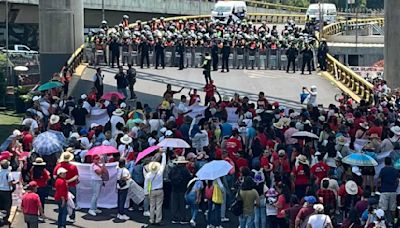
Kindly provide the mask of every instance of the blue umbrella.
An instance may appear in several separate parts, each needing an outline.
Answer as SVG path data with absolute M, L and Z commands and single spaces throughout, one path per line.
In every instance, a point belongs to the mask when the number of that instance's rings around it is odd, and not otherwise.
M 62 152 L 63 150 L 63 143 L 65 142 L 61 142 L 55 133 L 47 131 L 38 135 L 33 142 L 33 147 L 34 151 L 40 155 L 50 155 L 58 152 Z
M 67 144 L 67 140 L 62 132 L 53 130 L 48 130 L 48 132 L 55 134 L 55 135 L 60 143 L 64 146 L 68 145 Z
M 10 135 L 0 146 L 0 151 L 4 151 L 7 150 L 7 149 L 12 142 L 15 138 L 15 136 L 14 135 Z
M 343 163 L 348 164 L 354 166 L 377 166 L 378 164 L 376 160 L 375 160 L 370 156 L 363 153 L 353 153 L 343 158 L 342 161 Z

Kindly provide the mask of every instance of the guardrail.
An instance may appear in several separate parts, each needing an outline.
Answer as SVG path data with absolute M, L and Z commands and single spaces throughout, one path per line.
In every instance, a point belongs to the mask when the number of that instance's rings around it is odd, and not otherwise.
M 78 66 L 83 62 L 84 50 L 85 46 L 83 43 L 79 48 L 75 50 L 75 51 L 70 57 L 67 61 L 65 66 L 63 66 L 59 74 L 61 76 L 63 76 L 64 72 L 68 71 L 72 74 L 73 74 Z
M 332 80 L 335 80 L 340 83 L 352 92 L 354 94 L 348 94 L 354 99 L 358 102 L 362 99 L 369 103 L 373 103 L 373 85 L 362 77 L 357 74 L 349 68 L 341 63 L 331 55 L 328 55 L 327 59 L 327 63 L 328 67 L 327 71 L 330 75 Z M 376 23 L 383 27 L 384 22 L 384 18 L 377 18 L 373 19 L 358 19 L 350 20 L 346 23 L 347 22 L 340 22 L 323 27 L 323 37 L 328 38 L 330 36 L 342 33 L 346 25 L 354 25 L 364 23 Z
M 355 26 L 358 24 L 362 24 L 375 23 L 379 25 L 379 26 L 383 26 L 384 24 L 384 18 L 369 18 L 365 19 L 354 19 L 346 21 L 342 21 L 332 24 L 328 25 L 323 28 L 323 35 L 326 39 L 329 35 L 330 36 L 342 33 L 344 31 L 344 27 L 347 26 Z
M 250 1 L 246 1 L 247 6 L 251 6 L 263 8 L 272 9 L 285 10 L 293 12 L 304 12 L 304 14 L 307 10 L 307 8 L 303 7 L 292 6 L 279 4 L 262 2 L 258 1 L 254 1 L 248 0 Z

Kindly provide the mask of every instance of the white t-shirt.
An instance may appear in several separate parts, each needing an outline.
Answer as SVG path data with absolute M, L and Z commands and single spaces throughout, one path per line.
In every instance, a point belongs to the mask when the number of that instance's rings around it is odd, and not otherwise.
M 84 101 L 82 107 L 86 109 L 88 112 L 89 114 L 91 112 L 91 108 L 92 108 L 88 101 Z
M 116 148 L 117 148 L 117 144 L 115 140 L 116 139 L 110 138 L 112 139 L 108 140 L 107 139 L 102 142 L 102 145 L 107 146 L 112 146 Z
M 81 137 L 79 140 L 81 144 L 84 148 L 85 149 L 87 150 L 91 148 L 92 147 L 92 143 L 90 143 L 89 139 L 86 137 Z
M 100 180 L 100 181 L 102 180 L 100 175 L 99 175 L 94 171 L 99 170 L 101 169 L 101 165 L 97 165 L 93 163 L 91 166 L 90 170 L 91 180 Z
M 113 115 L 110 120 L 111 126 L 112 136 L 115 137 L 117 129 L 116 126 L 118 122 L 122 123 L 125 127 L 125 122 L 123 118 L 120 116 Z
M 49 112 L 50 104 L 46 101 L 41 101 L 40 103 L 40 107 L 43 114 L 47 116 L 49 116 Z
M 122 144 L 118 146 L 118 150 L 121 156 L 125 157 L 126 158 L 129 153 L 132 152 L 133 152 L 133 148 L 130 146 L 129 145 L 127 149 L 126 150 L 126 145 L 124 144 Z
M 130 177 L 130 174 L 128 169 L 124 167 L 125 168 L 117 168 L 117 180 L 120 180 L 122 176 L 123 177 Z M 125 187 L 120 188 L 118 184 L 117 185 L 117 189 L 126 189 L 129 188 L 131 179 L 129 178 L 127 181 L 127 185 L 123 186 Z
M 317 101 L 317 92 L 310 92 L 309 97 L 308 104 L 310 104 L 314 107 L 317 107 L 318 106 Z
M 277 215 L 277 208 L 273 205 L 271 205 L 268 201 L 268 199 L 264 199 L 266 200 L 266 215 L 269 216 Z
M 150 132 L 154 131 L 158 131 L 164 124 L 164 121 L 160 119 L 152 119 L 148 120 L 148 123 L 150 127 Z
M 27 118 L 23 120 L 22 125 L 28 126 L 30 127 L 30 131 L 31 133 L 35 133 L 35 129 L 39 128 L 38 127 L 38 123 L 35 119 L 31 118 Z
M 314 214 L 309 217 L 308 224 L 310 224 L 312 228 L 320 228 L 324 227 L 328 224 L 331 224 L 331 220 L 329 216 L 324 214 Z

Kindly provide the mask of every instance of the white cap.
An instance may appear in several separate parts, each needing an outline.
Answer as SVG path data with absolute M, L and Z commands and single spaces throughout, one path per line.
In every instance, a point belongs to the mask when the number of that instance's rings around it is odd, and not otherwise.
M 35 96 L 32 98 L 32 102 L 33 100 L 34 102 L 39 100 L 41 98 L 39 96 Z
M 81 97 L 81 99 L 86 99 L 87 97 L 87 95 L 86 94 L 82 94 Z
M 125 102 L 123 102 L 120 104 L 120 108 L 126 108 L 127 106 Z
M 170 130 L 168 130 L 165 132 L 165 136 L 172 136 L 173 134 L 174 133 Z
M 352 173 L 356 174 L 357 176 L 361 176 L 362 175 L 359 167 L 357 166 L 353 166 L 352 169 Z
M 19 136 L 23 134 L 18 130 L 17 129 L 13 131 L 13 136 Z
M 57 175 L 59 175 L 63 173 L 67 173 L 67 170 L 65 168 L 61 167 L 57 170 Z
M 100 125 L 96 123 L 92 123 L 90 126 L 90 128 L 94 128 L 100 126 Z

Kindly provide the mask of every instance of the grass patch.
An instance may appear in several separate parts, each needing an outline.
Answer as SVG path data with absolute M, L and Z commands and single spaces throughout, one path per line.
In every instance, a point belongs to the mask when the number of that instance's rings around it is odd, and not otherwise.
M 15 114 L 14 111 L 11 111 L 7 110 L 5 111 L 0 111 L 0 144 L 11 134 L 13 130 L 20 126 L 22 115 L 18 114 Z

